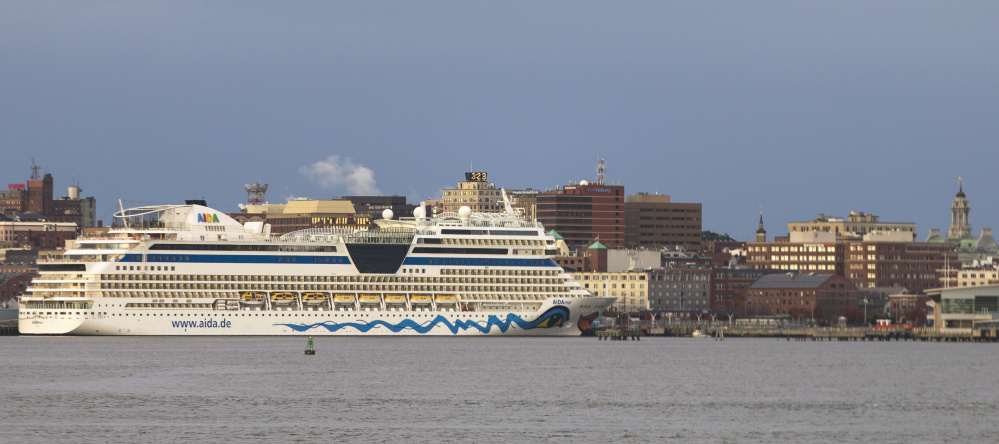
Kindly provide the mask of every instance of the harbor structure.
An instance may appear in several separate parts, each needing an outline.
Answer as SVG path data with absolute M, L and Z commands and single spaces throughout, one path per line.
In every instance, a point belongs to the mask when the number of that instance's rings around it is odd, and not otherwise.
M 935 308 L 933 312 L 934 327 L 943 333 L 955 333 L 970 334 L 975 330 L 999 328 L 999 285 L 985 285 L 987 286 L 938 288 L 929 290 L 926 293 L 931 299 Z

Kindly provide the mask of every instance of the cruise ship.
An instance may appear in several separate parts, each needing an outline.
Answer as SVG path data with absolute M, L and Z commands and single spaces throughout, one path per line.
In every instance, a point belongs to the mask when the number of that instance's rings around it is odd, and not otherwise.
M 421 205 L 411 218 L 394 219 L 389 209 L 371 230 L 308 229 L 274 237 L 264 222 L 241 223 L 219 211 L 200 205 L 164 205 L 123 209 L 115 215 L 115 228 L 101 237 L 80 237 L 59 260 L 39 260 L 39 275 L 20 300 L 19 329 L 22 334 L 75 335 L 438 335 L 579 336 L 615 299 L 592 296 L 552 260 L 556 240 L 539 223 L 523 220 L 507 203 L 503 213 L 474 213 L 465 206 L 458 211 L 429 218 Z

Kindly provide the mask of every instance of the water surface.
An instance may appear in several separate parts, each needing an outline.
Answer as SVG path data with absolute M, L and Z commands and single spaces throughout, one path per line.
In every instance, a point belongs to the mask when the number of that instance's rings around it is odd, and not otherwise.
M 264 337 L 0 337 L 3 398 L 6 415 L 0 436 L 4 442 L 218 442 L 249 441 L 290 442 L 527 442 L 994 442 L 999 440 L 999 349 L 996 344 L 884 342 L 799 342 L 770 339 L 729 339 L 649 338 L 639 341 L 599 341 L 594 338 L 316 338 L 316 356 L 304 356 L 305 339 Z

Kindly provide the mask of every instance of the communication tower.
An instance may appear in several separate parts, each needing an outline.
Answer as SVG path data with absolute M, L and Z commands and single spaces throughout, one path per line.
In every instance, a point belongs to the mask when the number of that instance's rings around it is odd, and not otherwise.
M 30 166 L 32 172 L 31 173 L 30 180 L 40 180 L 41 178 L 39 172 L 41 168 L 41 166 L 35 164 L 35 160 L 32 156 L 31 163 L 32 163 L 31 168 Z
M 596 169 L 597 171 L 597 185 L 601 185 L 601 186 L 605 184 L 605 180 L 606 170 L 604 158 L 600 158 Z
M 254 185 L 246 184 L 244 186 L 248 194 L 248 199 L 247 203 L 250 205 L 261 205 L 265 203 L 265 194 L 268 188 L 268 184 L 255 183 Z

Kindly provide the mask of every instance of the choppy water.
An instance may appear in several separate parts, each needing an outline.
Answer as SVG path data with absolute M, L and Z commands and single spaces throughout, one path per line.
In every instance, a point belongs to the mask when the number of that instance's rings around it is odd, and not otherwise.
M 392 442 L 935 442 L 999 442 L 999 346 L 992 344 L 790 342 L 773 339 L 700 339 L 654 338 L 624 342 L 598 341 L 594 338 L 318 338 L 316 356 L 304 356 L 304 338 L 0 337 L 1 397 L 6 418 L 0 424 L 0 441 L 7 442 Z

